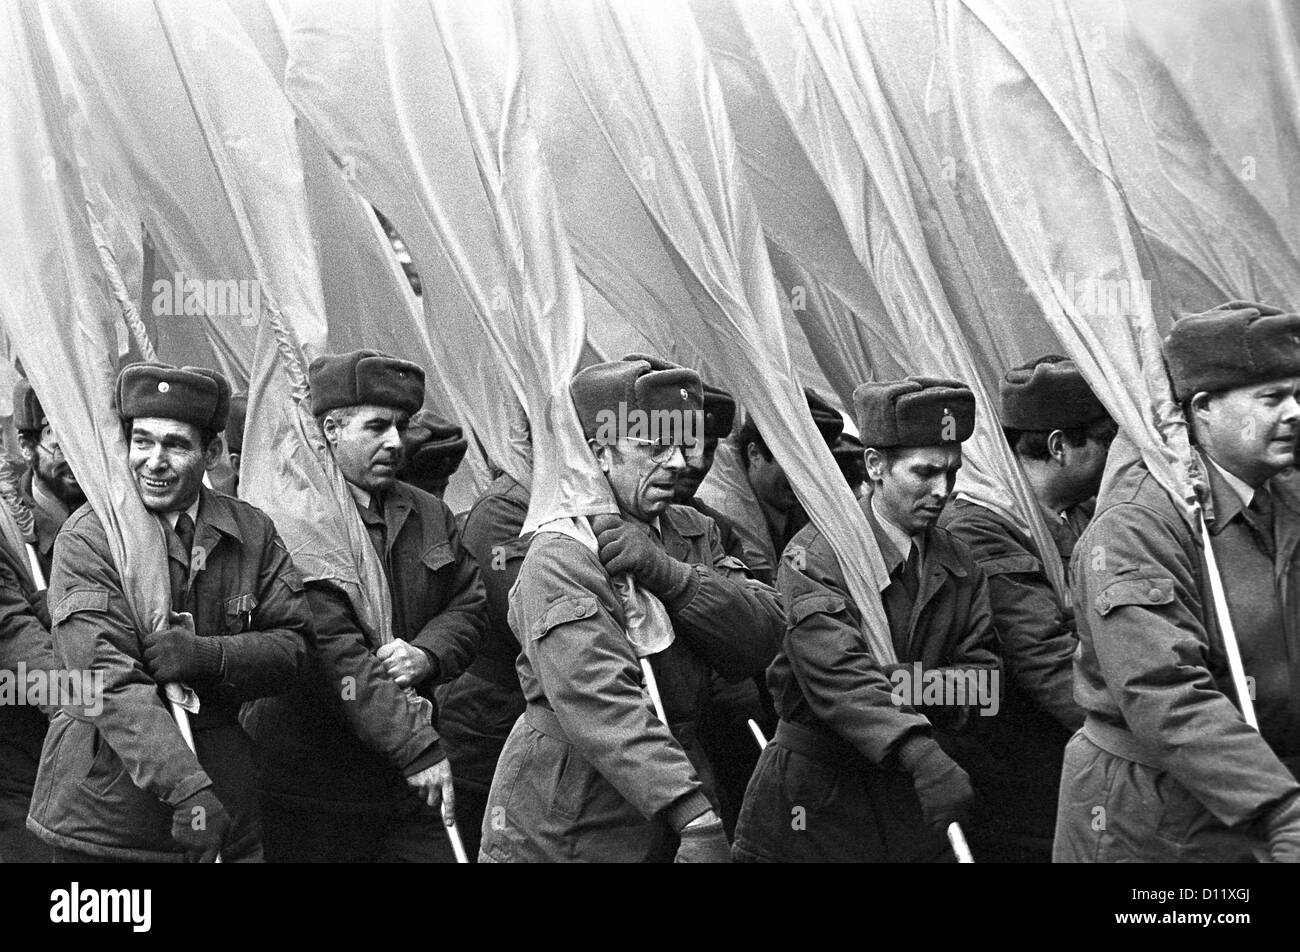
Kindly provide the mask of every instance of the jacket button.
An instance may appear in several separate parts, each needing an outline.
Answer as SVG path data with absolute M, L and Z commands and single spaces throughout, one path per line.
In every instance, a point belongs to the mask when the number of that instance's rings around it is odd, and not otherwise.
M 1153 587 L 1148 592 L 1148 597 L 1151 602 L 1156 602 L 1161 599 L 1163 594 L 1161 589 Z

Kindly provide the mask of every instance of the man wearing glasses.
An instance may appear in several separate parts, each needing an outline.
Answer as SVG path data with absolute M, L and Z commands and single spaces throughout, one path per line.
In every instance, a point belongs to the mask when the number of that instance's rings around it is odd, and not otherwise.
M 575 376 L 569 390 L 588 443 L 606 477 L 620 514 L 556 520 L 538 529 L 510 597 L 509 623 L 523 644 L 516 666 L 527 707 L 511 732 L 496 768 L 484 821 L 480 862 L 637 861 L 728 862 L 728 844 L 715 808 L 708 763 L 696 741 L 696 725 L 714 671 L 733 678 L 753 677 L 774 658 L 784 626 L 774 590 L 751 579 L 723 550 L 715 523 L 694 509 L 672 504 L 678 476 L 686 466 L 684 452 L 701 430 L 684 426 L 656 438 L 602 427 L 602 421 L 660 414 L 683 422 L 702 411 L 702 387 L 696 372 L 655 360 L 633 359 L 589 366 Z M 656 634 L 672 636 L 666 646 L 634 647 L 639 614 L 659 620 L 648 625 Z M 646 655 L 666 715 L 661 719 L 653 709 L 638 654 Z M 654 600 L 623 599 L 618 590 L 626 575 Z

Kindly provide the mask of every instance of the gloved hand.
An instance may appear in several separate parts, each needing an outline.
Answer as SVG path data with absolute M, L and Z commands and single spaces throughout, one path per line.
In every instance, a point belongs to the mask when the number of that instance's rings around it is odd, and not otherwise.
M 172 613 L 172 625 L 144 634 L 145 660 L 154 680 L 160 684 L 201 680 L 217 676 L 220 672 L 223 653 L 219 638 L 206 638 L 195 635 L 192 615 Z
M 1300 863 L 1300 794 L 1293 794 L 1271 810 L 1265 817 L 1264 822 L 1268 840 L 1269 852 L 1273 861 L 1279 863 Z
M 628 572 L 641 585 L 655 595 L 662 596 L 677 594 L 686 587 L 694 570 L 687 564 L 674 559 L 652 540 L 646 530 L 628 522 L 616 515 L 603 514 L 592 517 L 592 528 L 596 535 L 599 559 L 611 577 Z
M 964 817 L 974 796 L 968 774 L 945 753 L 938 743 L 929 737 L 920 736 L 907 739 L 898 752 L 898 762 L 903 770 L 912 775 L 914 785 L 921 807 L 924 820 L 930 827 L 944 834 L 949 824 Z
M 726 838 L 722 822 L 711 809 L 683 828 L 680 833 L 680 844 L 674 859 L 674 863 L 731 863 L 730 846 Z
M 210 786 L 206 787 L 176 805 L 174 809 L 171 834 L 174 840 L 184 849 L 188 862 L 210 863 L 215 861 L 231 830 L 232 821 Z

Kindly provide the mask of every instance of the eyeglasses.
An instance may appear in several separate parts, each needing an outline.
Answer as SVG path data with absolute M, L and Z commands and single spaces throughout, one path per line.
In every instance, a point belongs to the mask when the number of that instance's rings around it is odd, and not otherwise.
M 628 436 L 625 439 L 629 442 L 644 446 L 651 447 L 651 460 L 656 463 L 663 463 L 670 460 L 674 451 L 681 450 L 684 458 L 689 459 L 700 454 L 700 444 L 688 446 L 673 443 L 665 444 L 660 441 L 646 440 Z

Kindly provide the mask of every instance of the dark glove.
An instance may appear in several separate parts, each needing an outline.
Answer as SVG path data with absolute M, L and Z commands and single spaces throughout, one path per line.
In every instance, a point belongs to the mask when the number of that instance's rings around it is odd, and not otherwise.
M 1270 855 L 1275 863 L 1300 863 L 1300 794 L 1293 794 L 1270 811 L 1264 819 Z
M 731 863 L 730 846 L 726 838 L 721 820 L 715 817 L 711 820 L 683 828 L 680 833 L 680 844 L 674 860 L 675 863 Z
M 147 633 L 144 638 L 146 663 L 155 681 L 161 684 L 177 682 L 199 681 L 216 677 L 220 672 L 223 653 L 219 638 L 198 637 L 188 625 L 176 624 Z
M 599 559 L 611 577 L 625 573 L 631 574 L 637 582 L 653 594 L 663 597 L 678 594 L 688 585 L 694 570 L 687 564 L 674 559 L 651 539 L 648 532 L 614 515 L 602 514 L 592 518 L 592 528 L 596 535 Z
M 188 862 L 210 863 L 215 861 L 231 830 L 232 821 L 210 786 L 206 787 L 180 802 L 174 809 L 171 834 L 174 840 L 184 849 Z
M 974 795 L 967 773 L 945 753 L 938 743 L 929 737 L 913 737 L 904 742 L 898 753 L 898 761 L 901 768 L 912 776 L 914 787 L 920 802 L 924 821 L 932 828 L 944 834 L 950 822 L 959 821 L 965 816 Z

